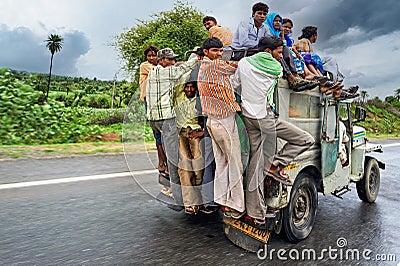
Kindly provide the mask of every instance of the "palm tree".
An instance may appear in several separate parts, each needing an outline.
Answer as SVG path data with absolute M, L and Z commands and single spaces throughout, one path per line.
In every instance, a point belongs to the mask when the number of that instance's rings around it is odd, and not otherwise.
M 362 97 L 362 102 L 365 103 L 366 98 L 369 97 L 369 93 L 368 95 L 367 91 L 363 90 L 360 92 L 361 99 Z
M 396 101 L 400 101 L 400 88 L 399 88 L 395 90 L 395 94 L 394 97 L 398 100 Z
M 50 87 L 51 76 L 53 61 L 54 54 L 62 49 L 63 38 L 60 36 L 56 34 L 50 34 L 45 42 L 46 42 L 46 46 L 49 50 L 51 53 L 50 71 L 49 72 L 48 83 L 46 95 L 45 99 L 47 100 Z

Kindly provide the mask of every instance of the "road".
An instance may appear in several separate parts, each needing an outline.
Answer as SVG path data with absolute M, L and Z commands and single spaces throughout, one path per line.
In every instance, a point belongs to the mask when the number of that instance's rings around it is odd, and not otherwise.
M 90 156 L 52 159 L 0 161 L 0 199 L 1 203 L 0 222 L 0 265 L 67 265 L 88 264 L 92 265 L 139 264 L 187 264 L 200 265 L 207 264 L 222 265 L 267 264 L 330 265 L 400 265 L 400 215 L 399 208 L 400 186 L 400 158 L 399 145 L 390 140 L 383 142 L 384 153 L 375 156 L 386 163 L 386 170 L 381 172 L 381 191 L 375 204 L 367 204 L 359 201 L 354 184 L 351 192 L 345 194 L 343 199 L 319 194 L 319 203 L 315 227 L 309 238 L 297 244 L 290 244 L 281 236 L 273 235 L 267 248 L 268 256 L 263 258 L 234 246 L 223 234 L 221 213 L 208 217 L 192 217 L 172 211 L 154 199 L 150 194 L 159 190 L 154 169 L 150 161 L 155 159 L 156 154 L 136 153 L 128 156 L 129 170 L 124 155 Z M 296 255 L 311 249 L 316 251 L 318 261 L 296 259 Z M 359 259 L 344 256 L 349 249 L 360 253 Z M 135 178 L 129 175 L 130 170 Z

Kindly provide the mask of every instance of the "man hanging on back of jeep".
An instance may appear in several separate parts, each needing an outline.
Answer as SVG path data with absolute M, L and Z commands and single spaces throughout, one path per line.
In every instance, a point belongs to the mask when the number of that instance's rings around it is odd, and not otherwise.
M 182 75 L 194 69 L 198 64 L 198 58 L 193 58 L 178 66 L 175 65 L 177 56 L 171 48 L 165 48 L 158 51 L 157 55 L 159 64 L 152 68 L 149 73 L 146 85 L 146 98 L 148 106 L 147 111 L 147 118 L 152 129 L 160 131 L 164 144 L 167 160 L 168 167 L 170 174 L 170 184 L 172 191 L 174 202 L 168 205 L 171 208 L 178 211 L 183 209 L 183 204 L 182 193 L 180 185 L 180 179 L 178 175 L 178 160 L 179 156 L 178 129 L 176 125 L 176 115 L 173 103 L 173 97 L 175 90 L 176 84 Z
M 251 149 L 250 162 L 248 169 L 246 180 L 246 206 L 247 214 L 252 218 L 254 223 L 258 225 L 264 225 L 267 216 L 264 196 L 264 176 L 265 174 L 286 185 L 293 185 L 288 175 L 283 170 L 295 157 L 307 150 L 314 144 L 314 139 L 310 134 L 288 122 L 279 119 L 272 110 L 274 108 L 273 95 L 278 79 L 282 74 L 282 67 L 278 61 L 283 58 L 282 52 L 283 48 L 283 42 L 280 38 L 270 35 L 271 36 L 261 38 L 258 45 L 260 52 L 252 56 L 244 58 L 239 62 L 237 71 L 231 78 L 232 86 L 237 89 L 241 87 L 242 111 L 247 131 L 249 136 Z M 277 136 L 287 142 L 282 149 L 275 154 Z
M 244 215 L 245 205 L 244 201 L 243 180 L 243 168 L 241 158 L 241 150 L 238 130 L 235 119 L 236 112 L 240 110 L 240 106 L 235 100 L 234 92 L 229 80 L 230 76 L 235 73 L 237 62 L 222 61 L 223 43 L 217 38 L 213 37 L 205 40 L 202 45 L 205 56 L 201 63 L 198 78 L 198 87 L 203 115 L 208 115 L 207 126 L 212 142 L 216 166 L 214 185 L 214 201 L 223 206 L 224 215 L 237 219 Z

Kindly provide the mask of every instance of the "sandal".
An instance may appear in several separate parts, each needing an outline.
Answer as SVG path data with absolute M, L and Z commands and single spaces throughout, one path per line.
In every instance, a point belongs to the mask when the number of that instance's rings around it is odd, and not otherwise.
M 329 79 L 325 76 L 314 76 L 311 80 L 319 82 L 321 84 L 323 84 L 327 82 L 328 80 Z
M 197 214 L 199 210 L 199 206 L 194 205 L 192 206 L 185 206 L 185 213 L 187 214 L 194 215 L 192 214 L 196 215 Z
M 262 219 L 252 218 L 252 221 L 255 227 L 262 230 L 266 230 L 266 226 L 267 226 L 265 219 Z
M 326 83 L 322 84 L 321 84 L 320 88 L 320 92 L 322 93 L 326 93 L 327 91 L 335 88 L 339 86 L 341 84 L 338 82 L 327 81 Z
M 327 95 L 333 94 L 332 93 L 343 89 L 344 85 L 343 84 L 339 84 L 341 85 L 335 86 L 333 87 L 328 89 L 325 93 Z
M 229 217 L 231 217 L 231 210 L 230 208 L 225 206 L 221 206 L 221 209 L 224 215 L 224 216 Z
M 171 198 L 173 198 L 173 194 L 171 189 L 165 186 L 161 189 L 161 190 L 160 192 L 165 195 Z
M 338 99 L 341 100 L 350 99 L 355 98 L 360 96 L 360 94 L 359 93 L 353 94 L 349 93 L 345 91 L 343 91 Z
M 289 82 L 289 88 L 296 92 L 300 92 L 306 90 L 310 90 L 318 86 L 319 86 L 319 82 L 310 80 L 303 79 L 298 77 L 295 77 L 292 82 Z
M 165 167 L 164 169 L 160 168 L 162 166 L 158 166 L 158 170 L 160 175 L 169 180 L 169 174 L 168 170 L 166 166 L 163 167 Z
M 337 85 L 341 83 L 342 82 L 338 82 L 330 81 L 328 80 L 327 82 L 323 83 L 321 83 L 321 86 L 325 87 L 330 88 Z
M 169 176 L 169 172 L 167 166 L 165 165 L 158 165 L 157 170 L 160 172 L 158 173 L 164 176 Z
M 265 228 L 266 226 L 266 220 L 264 219 L 254 218 L 248 215 L 244 218 L 254 226 L 259 229 L 267 229 Z
M 271 177 L 277 181 L 283 184 L 288 186 L 292 186 L 293 184 L 289 177 L 284 171 L 285 170 L 279 170 L 279 167 L 278 170 L 274 172 L 269 171 L 267 172 L 267 176 Z
M 231 212 L 231 217 L 234 219 L 240 219 L 245 213 L 246 212 L 241 212 L 234 210 Z
M 210 206 L 202 205 L 202 206 L 199 211 L 205 214 L 211 214 L 217 212 L 219 208 L 218 206 Z
M 354 94 L 358 91 L 359 87 L 358 85 L 354 85 L 356 86 L 352 86 L 344 90 L 345 91 L 349 93 Z
M 246 213 L 244 212 L 240 212 L 236 210 L 226 206 L 221 206 L 221 208 L 223 212 L 226 217 L 230 217 L 234 219 L 239 219 Z
M 265 219 L 261 219 L 253 218 L 252 219 L 255 225 L 262 226 L 264 226 L 266 223 Z

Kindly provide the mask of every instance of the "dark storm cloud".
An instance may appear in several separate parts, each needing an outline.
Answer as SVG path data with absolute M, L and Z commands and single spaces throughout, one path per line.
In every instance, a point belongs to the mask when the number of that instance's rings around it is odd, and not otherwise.
M 327 47 L 336 47 L 336 49 L 345 48 L 351 45 L 360 43 L 384 35 L 392 33 L 394 31 L 399 30 L 400 3 L 396 0 L 374 1 L 353 0 L 349 1 L 341 1 L 338 7 L 331 10 L 332 14 L 335 19 L 329 23 L 325 20 L 322 20 L 321 29 L 319 34 L 322 40 L 327 40 L 324 44 L 322 48 Z M 335 38 L 331 36 L 337 36 L 348 31 L 349 28 L 356 28 L 360 34 L 356 36 L 352 36 L 352 34 L 346 34 L 346 39 Z
M 400 3 L 396 0 L 387 0 L 383 1 L 373 0 L 369 1 L 361 0 L 341 0 L 319 1 L 311 1 L 301 0 L 293 4 L 292 2 L 272 1 L 273 7 L 284 15 L 292 16 L 295 23 L 295 33 L 300 33 L 302 27 L 309 25 L 313 25 L 318 27 L 318 39 L 317 44 L 320 49 L 326 49 L 332 52 L 338 52 L 350 46 L 399 30 L 400 20 Z M 297 34 L 293 38 L 297 39 Z
M 45 73 L 49 72 L 50 52 L 46 47 L 44 41 L 46 37 L 36 35 L 30 29 L 23 27 L 19 27 L 14 29 L 10 29 L 4 25 L 0 25 L 0 67 L 4 67 L 32 72 Z M 63 47 L 61 51 L 55 54 L 53 62 L 53 74 L 70 75 L 72 76 L 77 74 L 76 63 L 79 57 L 87 53 L 90 49 L 88 40 L 84 33 L 76 31 L 60 34 L 64 39 Z
M 87 53 L 90 49 L 89 41 L 86 37 L 83 32 L 75 31 L 72 32 L 64 33 L 63 37 L 64 39 L 63 47 L 57 59 L 57 63 L 54 67 L 54 70 L 66 75 L 76 75 L 77 71 L 76 64 L 78 59 L 83 55 Z M 50 52 L 47 53 L 50 55 Z
M 12 30 L 8 29 L 5 25 L 0 25 L 0 66 L 5 67 L 22 70 L 26 70 L 38 72 L 44 72 L 48 71 L 48 56 L 46 51 L 43 47 L 42 41 L 29 29 L 22 27 L 16 28 Z

